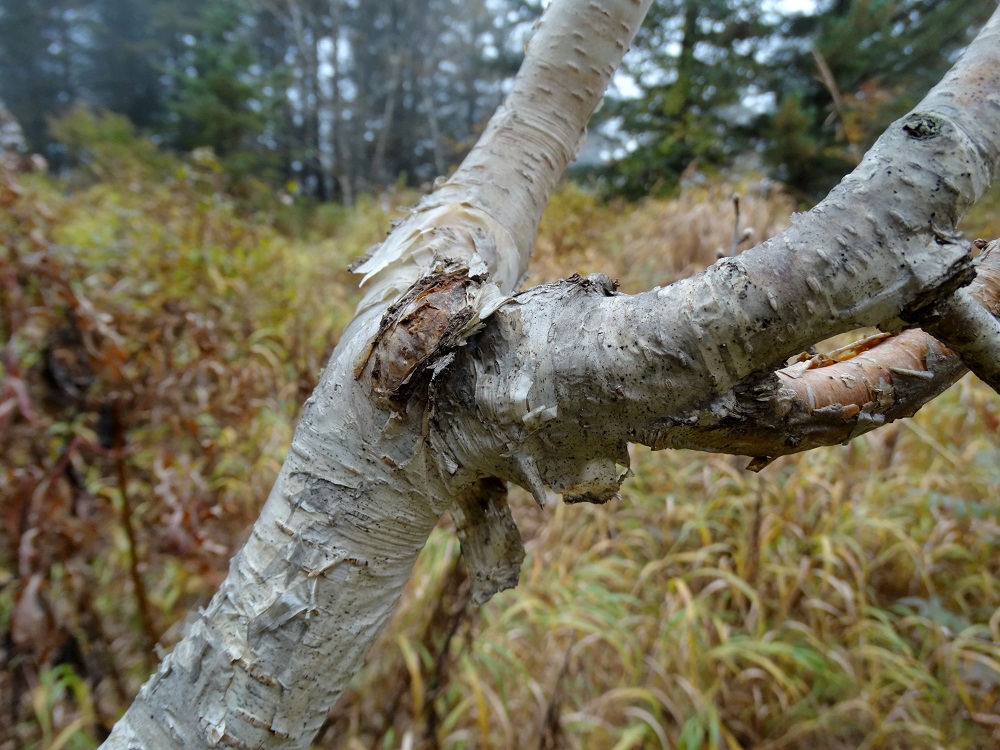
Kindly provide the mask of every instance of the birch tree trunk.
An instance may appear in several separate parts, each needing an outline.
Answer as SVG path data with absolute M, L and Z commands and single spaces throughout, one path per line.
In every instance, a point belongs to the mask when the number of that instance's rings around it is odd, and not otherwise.
M 978 261 L 954 227 L 961 214 L 989 186 L 1000 160 L 1000 16 L 996 14 L 952 72 L 915 110 L 891 127 L 857 168 L 826 200 L 774 239 L 680 283 L 634 296 L 621 295 L 606 276 L 576 277 L 518 294 L 543 207 L 582 139 L 582 131 L 652 0 L 554 0 L 539 25 L 512 91 L 463 165 L 356 267 L 367 292 L 302 415 L 289 455 L 246 545 L 232 560 L 229 576 L 115 728 L 105 748 L 306 747 L 386 622 L 430 530 L 446 510 L 454 514 L 478 602 L 516 583 L 524 549 L 505 500 L 505 481 L 525 486 L 542 505 L 551 489 L 571 500 L 602 501 L 614 496 L 627 473 L 629 441 L 664 447 L 684 446 L 769 457 L 845 439 L 918 408 L 969 366 L 998 388 L 1000 252 L 984 252 Z M 919 330 L 858 346 L 833 363 L 815 361 L 782 370 L 786 359 L 822 338 L 860 326 L 899 330 L 923 323 L 953 352 Z

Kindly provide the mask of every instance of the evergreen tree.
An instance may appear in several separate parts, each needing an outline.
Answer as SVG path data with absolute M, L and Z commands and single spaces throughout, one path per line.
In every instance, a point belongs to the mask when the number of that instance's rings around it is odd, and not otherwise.
M 761 93 L 762 69 L 757 56 L 771 31 L 756 0 L 663 0 L 654 5 L 626 60 L 625 69 L 639 88 L 639 97 L 614 101 L 608 113 L 619 118 L 623 138 L 636 148 L 612 167 L 610 185 L 613 190 L 634 197 L 675 186 L 684 170 L 695 165 L 710 168 L 728 165 L 737 154 L 746 149 L 754 113 L 744 105 L 748 97 Z
M 351 59 L 348 72 L 358 92 L 352 104 L 359 131 L 354 155 L 370 166 L 369 184 L 385 186 L 402 176 L 413 185 L 431 180 L 459 161 L 502 98 L 502 81 L 515 70 L 519 60 L 512 61 L 506 43 L 511 28 L 505 21 L 513 6 L 508 1 L 489 4 L 483 0 L 393 0 L 381 3 L 360 3 L 349 11 Z
M 47 117 L 73 104 L 78 92 L 79 51 L 70 28 L 81 15 L 81 3 L 71 0 L 0 0 L 0 98 L 20 123 L 31 150 L 46 151 L 49 144 L 46 126 Z
M 99 106 L 127 117 L 136 127 L 149 128 L 158 123 L 164 112 L 163 88 L 160 77 L 166 39 L 154 28 L 152 16 L 155 0 L 90 0 L 92 39 L 88 51 L 90 62 L 87 81 L 91 101 Z
M 168 143 L 186 152 L 201 147 L 210 147 L 220 159 L 224 167 L 237 178 L 263 170 L 271 160 L 269 150 L 262 142 L 264 135 L 273 125 L 278 93 L 261 69 L 250 40 L 253 32 L 252 17 L 243 12 L 244 5 L 236 0 L 216 0 L 201 13 L 201 31 L 197 37 L 188 36 L 186 53 L 179 57 L 172 72 L 176 83 L 176 91 L 170 101 L 170 127 L 165 132 Z
M 171 82 L 164 73 L 177 56 L 182 37 L 196 31 L 196 0 L 0 0 L 0 97 L 21 122 L 32 148 L 47 151 L 52 140 L 45 121 L 80 103 L 126 115 L 135 125 L 151 130 L 162 123 Z
M 826 0 L 815 14 L 788 19 L 782 29 L 785 40 L 774 56 L 774 65 L 784 73 L 776 82 L 777 107 L 767 129 L 767 157 L 779 177 L 794 188 L 813 196 L 823 194 L 854 164 L 882 131 L 915 104 L 919 95 L 940 78 L 992 11 L 991 4 L 973 0 Z
M 22 123 L 32 146 L 40 150 L 52 141 L 45 119 L 80 103 L 122 114 L 165 144 L 183 150 L 210 145 L 228 167 L 241 173 L 260 172 L 275 158 L 283 163 L 283 178 L 294 178 L 310 196 L 350 201 L 355 193 L 380 189 L 404 178 L 410 185 L 424 184 L 447 172 L 464 154 L 501 98 L 503 82 L 516 68 L 524 42 L 509 44 L 511 32 L 525 29 L 541 9 L 511 0 L 389 0 L 377 3 L 329 0 L 0 0 L 0 96 Z

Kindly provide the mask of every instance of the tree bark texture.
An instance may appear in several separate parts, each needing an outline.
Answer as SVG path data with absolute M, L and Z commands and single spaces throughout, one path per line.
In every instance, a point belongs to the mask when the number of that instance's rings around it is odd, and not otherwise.
M 440 516 L 453 504 L 467 508 L 462 533 L 498 523 L 494 506 L 505 507 L 496 482 L 470 482 L 466 488 L 452 487 L 428 445 L 421 384 L 432 375 L 435 359 L 460 344 L 523 278 L 542 208 L 579 144 L 586 124 L 647 9 L 649 1 L 617 0 L 598 4 L 554 3 L 537 33 L 507 103 L 469 159 L 452 179 L 413 212 L 359 268 L 368 291 L 304 411 L 285 463 L 246 545 L 232 560 L 229 574 L 210 604 L 192 618 L 181 641 L 143 688 L 104 745 L 108 748 L 306 748 L 391 613 L 423 544 Z M 512 554 L 505 543 L 485 551 L 486 562 Z M 509 567 L 488 578 L 511 586 Z M 513 555 L 524 554 L 517 538 Z
M 505 481 L 523 485 L 543 504 L 550 489 L 570 499 L 600 502 L 614 496 L 628 472 L 628 442 L 661 448 L 682 446 L 768 457 L 842 440 L 915 410 L 969 367 L 989 378 L 996 374 L 998 252 L 985 252 L 977 263 L 955 224 L 995 177 L 1000 158 L 1000 14 L 996 14 L 957 65 L 914 111 L 893 125 L 858 166 L 822 203 L 772 240 L 669 287 L 629 296 L 601 275 L 547 284 L 520 294 L 541 212 L 582 138 L 585 127 L 651 0 L 554 0 L 541 21 L 510 95 L 460 169 L 411 213 L 357 268 L 367 292 L 304 411 L 286 462 L 249 539 L 211 603 L 192 618 L 181 641 L 142 690 L 105 747 L 306 747 L 389 617 L 427 536 L 445 510 L 454 514 L 478 602 L 516 583 L 524 549 L 505 500 Z M 953 351 L 918 330 L 867 343 L 838 354 L 840 362 L 813 361 L 785 367 L 787 359 L 819 340 L 861 326 L 878 326 L 892 334 L 924 321 Z

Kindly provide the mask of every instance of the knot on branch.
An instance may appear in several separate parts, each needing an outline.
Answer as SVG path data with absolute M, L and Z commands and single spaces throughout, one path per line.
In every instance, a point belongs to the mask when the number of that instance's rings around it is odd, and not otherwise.
M 931 115 L 916 112 L 910 114 L 906 119 L 902 126 L 904 131 L 908 137 L 918 140 L 923 140 L 933 138 L 940 134 L 942 128 L 940 123 Z

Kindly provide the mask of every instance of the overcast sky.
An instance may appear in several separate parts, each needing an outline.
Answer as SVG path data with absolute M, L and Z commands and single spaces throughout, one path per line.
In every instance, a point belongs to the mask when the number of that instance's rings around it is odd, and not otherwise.
M 815 6 L 815 0 L 773 0 L 774 6 L 783 11 L 788 12 L 812 10 Z

